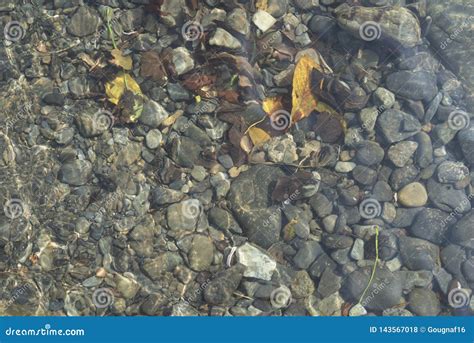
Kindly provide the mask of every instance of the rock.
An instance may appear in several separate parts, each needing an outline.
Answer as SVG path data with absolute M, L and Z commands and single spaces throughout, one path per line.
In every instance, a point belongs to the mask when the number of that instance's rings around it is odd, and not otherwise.
M 115 281 L 117 291 L 126 299 L 130 299 L 134 298 L 138 291 L 140 286 L 139 285 L 134 279 L 120 275 L 121 274 L 115 274 L 114 277 L 114 283 Z
M 428 199 L 428 195 L 425 188 L 423 184 L 416 182 L 407 185 L 401 189 L 398 193 L 398 202 L 402 205 L 406 207 L 420 207 L 426 204 Z
M 238 248 L 236 254 L 239 263 L 246 267 L 243 276 L 269 281 L 271 278 L 276 268 L 276 262 L 269 256 L 264 252 L 258 248 L 248 243 L 246 243 Z
M 170 252 L 166 252 L 161 254 L 155 258 L 151 259 L 146 259 L 143 264 L 142 269 L 152 280 L 156 280 L 160 279 L 161 275 L 166 272 L 170 272 L 174 270 L 178 265 L 183 265 L 183 261 L 178 253 Z
M 435 245 L 427 241 L 418 238 L 406 237 L 399 237 L 399 243 L 400 255 L 404 265 L 411 270 L 433 270 L 435 267 L 439 258 L 439 248 Z
M 89 161 L 76 159 L 77 160 L 70 161 L 63 164 L 59 172 L 58 177 L 61 182 L 74 186 L 82 186 L 88 182 L 92 174 L 92 165 Z
M 171 146 L 171 156 L 174 161 L 179 165 L 188 168 L 192 168 L 196 163 L 199 159 L 202 149 L 195 141 L 187 137 L 183 136 L 182 137 L 174 139 Z
M 433 18 L 431 28 L 428 34 L 428 38 L 433 46 L 443 59 L 457 75 L 465 81 L 469 87 L 474 88 L 474 68 L 472 64 L 472 55 L 473 43 L 471 38 L 473 34 L 473 28 L 469 25 L 472 20 L 474 13 L 471 3 L 460 0 L 454 0 L 448 4 L 444 1 L 440 0 L 427 1 L 427 14 Z
M 461 162 L 445 161 L 438 165 L 437 174 L 439 182 L 444 183 L 455 183 L 464 179 L 469 175 L 469 169 Z
M 397 191 L 416 180 L 419 174 L 419 170 L 415 166 L 411 165 L 407 165 L 404 167 L 395 169 L 390 176 L 389 183 L 392 189 L 397 190 Z
M 165 204 L 169 204 L 179 202 L 185 196 L 182 192 L 170 189 L 163 187 L 156 187 L 151 193 L 151 197 L 150 201 L 152 208 L 158 208 Z
M 457 139 L 465 157 L 472 167 L 474 167 L 474 149 L 472 149 L 472 146 L 474 146 L 474 126 L 470 127 L 460 131 L 457 136 Z
M 319 256 L 311 266 L 309 270 L 310 275 L 314 278 L 320 278 L 323 272 L 327 269 L 329 269 L 334 270 L 337 266 L 337 264 L 325 253 L 324 253 Z
M 171 59 L 171 63 L 175 73 L 179 76 L 188 72 L 194 69 L 194 61 L 192 56 L 190 52 L 186 48 L 182 47 L 178 47 L 172 51 Z
M 317 193 L 312 197 L 310 198 L 309 203 L 318 216 L 318 217 L 323 218 L 327 216 L 332 213 L 333 208 L 333 204 L 332 203 L 325 195 L 321 193 Z
M 389 75 L 386 80 L 386 84 L 389 89 L 396 94 L 402 97 L 414 100 L 419 100 L 430 101 L 435 97 L 438 92 L 436 77 L 433 73 L 422 71 L 415 72 L 411 71 L 399 71 Z
M 365 108 L 360 111 L 359 115 L 359 119 L 362 125 L 362 128 L 367 131 L 373 131 L 379 114 L 379 111 L 377 107 L 368 107 L 370 108 Z
M 241 8 L 235 8 L 227 17 L 227 21 L 232 29 L 238 32 L 247 37 L 250 33 L 250 24 L 248 20 L 247 14 L 245 10 Z
M 268 8 L 265 10 L 274 17 L 278 18 L 282 16 L 287 13 L 288 4 L 288 0 L 269 0 L 268 4 Z
M 442 249 L 440 254 L 442 265 L 444 268 L 456 278 L 460 278 L 462 274 L 461 269 L 463 264 L 466 259 L 466 254 L 464 250 L 461 246 L 454 244 L 449 244 Z
M 449 227 L 446 223 L 447 218 L 448 214 L 442 211 L 436 209 L 428 208 L 424 208 L 416 215 L 415 220 L 410 229 L 410 232 L 415 236 L 427 240 L 436 244 L 440 244 L 445 243 L 446 239 L 445 235 Z
M 409 309 L 414 313 L 419 316 L 437 316 L 441 311 L 441 307 L 439 299 L 436 293 L 428 289 L 419 288 L 415 288 L 410 294 L 408 299 Z
M 170 230 L 175 231 L 194 231 L 197 225 L 198 220 L 201 212 L 201 205 L 198 199 L 189 199 L 176 204 L 170 205 L 167 210 L 167 220 Z
M 356 164 L 352 162 L 342 162 L 340 161 L 336 163 L 335 167 L 335 171 L 341 173 L 348 173 L 352 171 L 356 166 Z
M 377 178 L 377 172 L 371 168 L 360 165 L 359 165 L 354 168 L 354 169 L 352 173 L 354 180 L 359 183 L 365 186 L 374 184 Z
M 70 22 L 67 26 L 68 32 L 73 35 L 79 37 L 84 37 L 96 32 L 99 26 L 100 22 L 100 18 L 98 14 L 95 10 L 88 6 L 80 6 L 72 17 Z
M 340 289 L 341 287 L 342 278 L 334 273 L 331 269 L 326 269 L 323 273 L 319 282 L 318 287 L 317 289 L 319 294 L 324 298 L 329 296 Z
M 252 20 L 255 25 L 263 32 L 265 32 L 271 28 L 276 22 L 276 19 L 271 15 L 269 13 L 262 10 L 257 10 L 257 11 L 253 16 Z
M 474 210 L 472 210 L 462 218 L 451 230 L 450 235 L 451 241 L 467 248 L 474 249 L 474 229 L 473 231 L 474 223 Z
M 279 239 L 281 230 L 281 208 L 270 204 L 270 193 L 273 189 L 275 180 L 285 174 L 278 168 L 267 166 L 260 165 L 251 167 L 248 171 L 240 174 L 232 183 L 228 198 L 232 209 L 238 221 L 251 241 L 265 248 L 269 247 Z
M 169 114 L 160 104 L 150 99 L 144 102 L 142 114 L 139 118 L 139 122 L 152 128 L 157 128 L 167 117 L 168 119 Z
M 209 43 L 210 45 L 222 47 L 230 49 L 240 49 L 242 46 L 239 40 L 223 29 L 219 28 L 217 28 L 211 39 L 210 37 Z
M 310 265 L 314 262 L 316 258 L 320 256 L 323 252 L 323 250 L 318 242 L 314 241 L 308 241 L 303 243 L 301 247 L 296 254 L 293 259 L 295 266 L 300 269 L 308 269 Z
M 394 145 L 389 148 L 388 152 L 388 156 L 391 161 L 398 167 L 403 167 L 406 165 L 417 149 L 418 143 L 411 141 L 404 141 Z
M 226 231 L 228 230 L 237 233 L 242 233 L 242 231 L 235 219 L 233 218 L 232 214 L 225 210 L 221 209 L 217 207 L 213 207 L 208 213 L 209 222 L 214 225 L 221 230 Z
M 421 42 L 421 30 L 418 20 L 414 14 L 404 7 L 393 7 L 389 6 L 382 8 L 373 7 L 351 6 L 344 4 L 336 8 L 335 12 L 339 25 L 357 38 L 368 41 L 373 41 L 377 39 L 389 40 L 391 42 L 400 44 L 406 47 L 413 47 Z M 365 24 L 368 22 L 375 24 L 369 25 Z
M 269 160 L 275 163 L 291 164 L 297 160 L 298 156 L 296 150 L 296 146 L 291 135 L 284 135 L 272 139 L 264 145 L 264 149 L 266 150 Z
M 160 131 L 156 129 L 152 129 L 154 130 L 151 130 L 147 133 L 145 141 L 148 148 L 151 149 L 156 149 L 159 147 L 160 147 L 162 140 L 162 135 Z
M 355 146 L 356 150 L 356 156 L 357 162 L 363 165 L 368 166 L 376 165 L 380 163 L 383 159 L 385 154 L 383 149 L 378 143 L 370 141 L 365 141 L 360 143 Z
M 365 259 L 364 258 L 364 241 L 361 239 L 357 238 L 354 242 L 353 246 L 352 247 L 350 255 L 351 257 L 352 258 L 357 261 Z
M 204 290 L 204 298 L 206 302 L 212 305 L 228 305 L 232 302 L 233 294 L 239 285 L 241 281 L 245 267 L 239 264 L 238 264 L 222 272 L 208 284 Z
M 429 179 L 427 185 L 428 195 L 431 202 L 438 208 L 446 212 L 456 211 L 456 213 L 467 213 L 471 208 L 470 200 L 466 194 L 464 190 L 455 189 L 452 185 L 448 184 L 442 184 L 437 182 L 433 179 Z
M 196 271 L 204 271 L 208 270 L 211 265 L 213 261 L 214 255 L 214 246 L 210 238 L 202 235 L 195 235 L 192 240 L 191 248 L 188 253 L 188 257 L 189 263 L 190 268 Z
M 421 125 L 417 119 L 410 115 L 401 111 L 393 109 L 390 109 L 385 111 L 379 116 L 378 120 L 378 124 L 385 138 L 390 144 L 404 140 L 413 136 L 418 133 L 421 129 Z
M 184 18 L 184 10 L 186 7 L 186 0 L 163 0 L 163 1 L 160 7 L 160 13 L 162 12 L 160 17 L 164 24 L 170 27 L 174 27 L 182 23 Z
M 392 108 L 395 103 L 395 95 L 390 91 L 382 87 L 378 87 L 373 94 L 373 99 L 375 104 L 379 107 L 385 110 L 388 109 Z
M 384 268 L 377 268 L 374 278 L 360 303 L 367 309 L 379 311 L 392 307 L 401 303 L 403 299 L 402 294 L 402 286 L 401 279 L 397 275 Z M 344 289 L 350 298 L 354 303 L 358 303 L 362 294 L 368 285 L 372 270 L 372 268 L 366 267 L 357 270 L 351 273 L 344 282 Z
M 424 132 L 420 132 L 414 136 L 414 137 L 418 144 L 418 147 L 416 153 L 416 161 L 420 168 L 424 168 L 428 167 L 432 163 L 433 159 L 433 148 L 430 136 Z
M 315 289 L 314 284 L 308 273 L 303 270 L 296 273 L 290 286 L 291 291 L 293 296 L 297 299 L 301 298 L 305 298 L 314 293 Z

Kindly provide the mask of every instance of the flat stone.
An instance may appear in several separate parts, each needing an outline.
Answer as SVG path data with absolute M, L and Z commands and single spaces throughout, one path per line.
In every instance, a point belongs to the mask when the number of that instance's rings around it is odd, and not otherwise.
M 396 144 L 390 147 L 388 151 L 388 156 L 391 161 L 398 167 L 404 167 L 408 162 L 418 148 L 418 143 L 411 141 L 404 141 Z
M 263 32 L 265 32 L 271 28 L 276 22 L 276 19 L 271 15 L 269 13 L 262 10 L 258 10 L 253 16 L 252 20 L 255 25 Z
M 236 250 L 236 255 L 239 263 L 245 266 L 245 270 L 243 274 L 246 277 L 255 278 L 268 281 L 270 280 L 276 268 L 276 262 L 268 255 L 263 251 L 256 247 L 248 243 L 246 243 Z
M 242 46 L 239 40 L 233 36 L 228 32 L 221 28 L 217 28 L 214 34 L 210 40 L 209 39 L 209 44 L 214 46 L 218 46 L 230 49 L 240 49 Z

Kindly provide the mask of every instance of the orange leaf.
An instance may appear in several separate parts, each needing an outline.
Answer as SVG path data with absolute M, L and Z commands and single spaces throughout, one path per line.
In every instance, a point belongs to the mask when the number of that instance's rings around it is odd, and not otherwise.
M 283 108 L 282 99 L 281 95 L 276 97 L 272 97 L 264 99 L 262 103 L 262 107 L 265 112 L 269 115 L 271 115 L 277 111 L 284 109 Z
M 267 141 L 271 138 L 269 134 L 263 130 L 259 128 L 255 127 L 251 127 L 248 131 L 249 136 L 252 141 L 253 144 L 257 146 Z
M 310 113 L 316 109 L 318 102 L 311 88 L 311 73 L 314 68 L 319 69 L 320 67 L 311 57 L 304 55 L 300 59 L 295 68 L 293 79 L 292 104 L 292 111 L 291 115 L 293 123 L 310 115 Z

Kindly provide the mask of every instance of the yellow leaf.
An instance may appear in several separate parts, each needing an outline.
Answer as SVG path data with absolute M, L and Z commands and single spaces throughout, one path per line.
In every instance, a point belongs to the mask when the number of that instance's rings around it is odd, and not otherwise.
M 123 55 L 121 50 L 117 49 L 112 49 L 110 52 L 113 57 L 114 58 L 109 61 L 112 63 L 116 65 L 121 67 L 126 70 L 131 70 L 133 66 L 133 61 L 131 57 L 132 56 L 125 56 Z
M 281 95 L 276 97 L 270 97 L 265 99 L 262 103 L 262 107 L 265 112 L 269 115 L 271 115 L 277 111 L 283 109 L 282 99 Z
M 253 144 L 255 145 L 259 145 L 267 141 L 271 138 L 270 135 L 263 130 L 259 128 L 255 127 L 253 127 L 249 129 L 248 133 Z
M 319 69 L 320 67 L 311 57 L 304 55 L 298 62 L 295 68 L 293 79 L 292 104 L 292 111 L 291 115 L 293 123 L 310 115 L 310 113 L 316 109 L 318 102 L 312 90 L 311 83 L 311 73 L 314 68 Z
M 268 0 L 257 0 L 256 4 L 255 5 L 257 9 L 265 11 L 266 9 L 267 11 L 268 5 Z
M 130 90 L 135 94 L 142 94 L 140 87 L 136 81 L 129 75 L 124 73 L 120 73 L 115 79 L 105 84 L 105 89 L 108 100 L 112 103 L 116 105 L 118 104 L 120 99 L 124 93 L 126 89 Z

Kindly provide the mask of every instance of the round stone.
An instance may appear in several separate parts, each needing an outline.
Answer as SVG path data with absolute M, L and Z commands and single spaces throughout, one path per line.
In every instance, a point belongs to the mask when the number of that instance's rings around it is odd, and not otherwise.
M 398 193 L 398 202 L 402 205 L 406 207 L 419 207 L 423 206 L 427 203 L 428 197 L 425 187 L 421 183 L 417 182 L 414 182 L 407 185 L 401 189 Z

